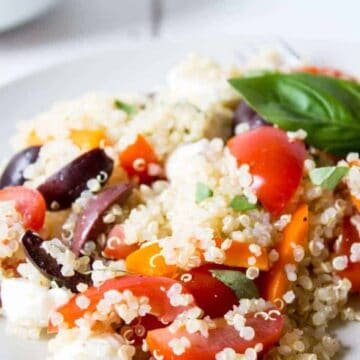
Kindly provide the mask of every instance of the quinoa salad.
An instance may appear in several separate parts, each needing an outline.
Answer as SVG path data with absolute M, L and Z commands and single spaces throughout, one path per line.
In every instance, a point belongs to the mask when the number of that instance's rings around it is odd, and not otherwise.
M 275 54 L 268 54 L 244 66 L 223 66 L 210 59 L 192 55 L 171 70 L 164 86 L 149 94 L 90 94 L 77 99 L 56 104 L 47 111 L 20 124 L 12 142 L 15 155 L 3 161 L 0 180 L 0 231 L 1 313 L 8 332 L 20 337 L 49 342 L 46 359 L 53 360 L 257 360 L 332 360 L 341 349 L 341 343 L 329 328 L 333 320 L 359 321 L 360 315 L 348 302 L 360 290 L 360 86 L 356 78 L 333 68 L 304 65 L 289 67 Z

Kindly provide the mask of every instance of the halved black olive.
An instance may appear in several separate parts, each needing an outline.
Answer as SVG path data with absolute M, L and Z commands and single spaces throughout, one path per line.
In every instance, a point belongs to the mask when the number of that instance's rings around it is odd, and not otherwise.
M 73 201 L 80 196 L 81 192 L 86 189 L 87 181 L 97 176 L 102 172 L 106 173 L 108 179 L 113 171 L 113 160 L 107 156 L 103 150 L 99 148 L 96 148 L 85 153 L 74 160 L 62 168 L 56 173 L 51 176 L 42 184 L 38 188 L 44 197 L 47 205 L 48 210 L 56 211 L 70 207 Z
M 77 287 L 78 284 L 83 283 L 90 285 L 92 284 L 92 282 L 90 274 L 83 274 L 76 271 L 74 275 L 69 277 L 65 276 L 61 273 L 61 265 L 57 263 L 56 259 L 46 252 L 41 246 L 44 241 L 42 238 L 32 231 L 26 231 L 21 240 L 25 254 L 29 261 L 47 278 L 56 282 L 60 286 L 64 286 L 74 292 L 78 292 Z
M 79 254 L 85 243 L 90 240 L 96 240 L 97 235 L 101 233 L 106 228 L 106 224 L 104 223 L 102 218 L 105 212 L 114 204 L 123 204 L 132 193 L 133 186 L 128 183 L 123 183 L 106 189 L 88 201 L 83 210 L 78 216 L 75 226 L 73 240 L 71 246 L 72 251 L 76 254 Z
M 0 188 L 11 186 L 16 186 L 21 185 L 25 182 L 25 178 L 23 177 L 23 173 L 26 168 L 37 160 L 41 146 L 31 146 L 19 152 L 12 157 L 3 172 L 0 179 Z
M 269 123 L 265 121 L 262 117 L 249 106 L 246 102 L 242 101 L 238 106 L 235 111 L 233 117 L 233 121 L 232 125 L 234 134 L 236 126 L 240 124 L 245 123 L 249 125 L 250 129 L 254 129 L 261 126 L 270 125 Z

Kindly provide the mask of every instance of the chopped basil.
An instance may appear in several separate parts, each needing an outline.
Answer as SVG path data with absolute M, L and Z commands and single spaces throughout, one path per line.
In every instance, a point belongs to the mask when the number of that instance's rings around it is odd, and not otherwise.
M 339 155 L 344 155 L 351 151 L 360 152 L 360 139 L 359 135 L 360 129 L 360 84 L 354 81 L 340 79 L 332 77 L 305 73 L 294 73 L 286 74 L 273 72 L 237 78 L 229 80 L 230 84 L 238 91 L 251 108 L 259 114 L 263 119 L 288 131 L 305 130 L 307 134 L 306 142 L 319 149 Z
M 324 167 L 316 168 L 310 171 L 309 175 L 311 182 L 315 185 L 320 186 L 325 189 L 333 190 L 345 175 L 348 173 L 349 169 L 348 167 L 334 166 Z
M 126 112 L 129 115 L 131 115 L 135 113 L 136 111 L 136 107 L 130 104 L 124 102 L 117 99 L 114 102 L 115 107 Z
M 199 182 L 198 181 L 196 185 L 195 200 L 197 204 L 198 204 L 205 200 L 206 199 L 213 196 L 213 192 L 206 184 Z
M 234 270 L 226 270 L 214 269 L 210 271 L 214 277 L 232 289 L 236 295 L 238 299 L 246 299 L 259 298 L 259 293 L 257 288 L 253 281 L 246 277 L 246 275 L 240 271 Z
M 230 204 L 230 207 L 234 209 L 236 211 L 246 211 L 251 210 L 257 208 L 257 205 L 255 204 L 250 203 L 244 195 L 236 195 L 232 200 Z

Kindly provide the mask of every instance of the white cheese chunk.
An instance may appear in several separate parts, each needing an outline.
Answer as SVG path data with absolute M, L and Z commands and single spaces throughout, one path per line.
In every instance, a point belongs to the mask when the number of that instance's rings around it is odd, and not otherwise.
M 14 278 L 12 279 L 4 279 L 1 286 L 1 294 L 3 309 L 5 315 L 9 322 L 16 326 L 22 327 L 37 328 L 46 327 L 48 324 L 49 315 L 51 311 L 68 301 L 70 296 L 67 290 L 58 288 L 56 289 L 50 289 L 32 282 L 26 279 L 20 278 Z

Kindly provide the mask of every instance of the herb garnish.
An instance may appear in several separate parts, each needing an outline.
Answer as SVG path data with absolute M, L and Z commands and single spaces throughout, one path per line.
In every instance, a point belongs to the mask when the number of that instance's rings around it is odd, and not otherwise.
M 129 115 L 131 115 L 135 113 L 136 111 L 136 107 L 130 104 L 124 102 L 117 99 L 115 99 L 114 104 L 115 107 L 126 112 Z
M 213 196 L 213 191 L 205 184 L 201 182 L 197 182 L 196 184 L 195 199 L 196 203 L 198 204 L 205 200 L 206 199 Z
M 253 281 L 246 277 L 246 275 L 240 271 L 234 270 L 228 270 L 214 269 L 210 271 L 214 277 L 225 284 L 227 286 L 231 288 L 239 299 L 246 299 L 259 298 L 259 293 L 257 288 Z
M 310 171 L 309 175 L 311 182 L 315 185 L 320 186 L 325 189 L 333 190 L 345 175 L 348 173 L 349 169 L 348 167 L 340 166 L 330 166 L 328 167 L 324 167 L 316 168 Z
M 247 198 L 243 195 L 236 195 L 232 200 L 230 203 L 230 207 L 234 209 L 236 211 L 246 211 L 250 210 L 258 208 L 257 207 L 257 205 L 255 204 L 250 203 Z
M 340 79 L 332 77 L 302 73 L 283 74 L 279 73 L 267 73 L 259 75 L 230 79 L 230 83 L 242 96 L 249 105 L 261 116 L 269 122 L 275 124 L 283 129 L 293 131 L 304 129 L 308 135 L 306 141 L 311 145 L 317 148 L 334 154 L 343 155 L 351 151 L 360 152 L 360 84 L 354 81 Z

